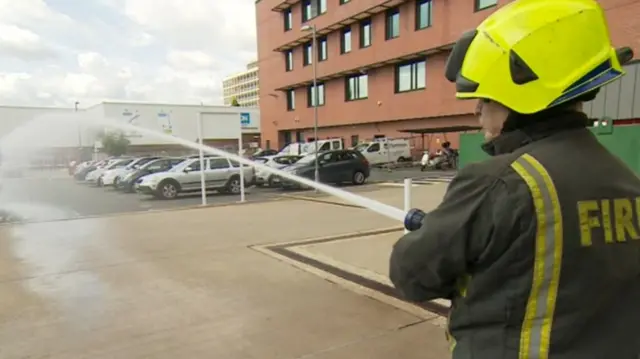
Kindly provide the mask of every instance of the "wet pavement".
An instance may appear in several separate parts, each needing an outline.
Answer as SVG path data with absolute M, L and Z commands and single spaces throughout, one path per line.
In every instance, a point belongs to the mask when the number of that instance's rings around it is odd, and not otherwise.
M 199 193 L 183 196 L 176 200 L 167 201 L 155 199 L 149 196 L 121 193 L 108 188 L 99 188 L 75 182 L 63 171 L 30 171 L 20 178 L 11 178 L 3 179 L 3 188 L 0 192 L 0 210 L 13 214 L 14 218 L 30 221 L 44 221 L 145 211 L 173 209 L 197 206 L 201 204 L 201 197 Z M 370 179 L 372 183 L 397 183 L 402 181 L 404 177 L 412 177 L 419 181 L 448 181 L 452 175 L 446 172 L 423 173 L 416 169 L 407 168 L 393 171 L 374 169 Z M 251 187 L 247 191 L 247 201 L 264 201 L 278 198 L 282 193 L 291 194 L 277 189 Z M 208 195 L 208 204 L 215 205 L 234 203 L 241 199 L 236 195 L 230 195 L 213 193 Z M 369 191 L 370 188 L 345 187 L 351 191 Z
M 338 279 L 330 280 L 327 271 L 306 269 L 293 260 L 266 255 L 272 245 L 298 242 L 305 239 L 340 235 L 399 226 L 396 222 L 362 209 L 300 200 L 282 200 L 259 203 L 167 212 L 152 212 L 113 217 L 38 223 L 0 227 L 0 358 L 190 358 L 245 358 L 268 359 L 274 358 L 379 359 L 395 357 L 436 359 L 448 357 L 441 316 L 399 305 L 397 299 L 364 293 L 356 283 Z M 354 267 L 365 268 L 383 278 L 389 242 L 394 234 L 388 233 L 376 246 L 348 244 L 340 249 L 338 241 L 326 248 L 312 247 L 306 250 Z M 414 200 L 425 208 L 436 206 L 444 193 L 444 184 L 415 188 Z M 402 193 L 402 188 L 381 188 L 366 195 L 389 202 Z

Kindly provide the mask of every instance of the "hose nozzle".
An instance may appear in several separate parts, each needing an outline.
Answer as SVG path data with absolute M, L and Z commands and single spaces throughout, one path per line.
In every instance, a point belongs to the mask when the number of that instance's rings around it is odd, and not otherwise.
M 422 225 L 422 222 L 426 214 L 425 212 L 419 209 L 415 208 L 408 211 L 405 217 L 404 222 L 404 227 L 409 231 L 414 231 L 420 229 Z

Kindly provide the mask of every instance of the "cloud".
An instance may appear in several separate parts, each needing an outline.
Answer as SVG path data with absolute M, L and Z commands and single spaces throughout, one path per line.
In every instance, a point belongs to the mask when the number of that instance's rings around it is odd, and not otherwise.
M 6 56 L 10 56 L 26 60 L 39 60 L 48 59 L 55 56 L 55 50 L 48 44 L 37 34 L 29 30 L 21 28 L 15 25 L 4 24 L 0 23 L 0 53 Z
M 204 0 L 189 0 L 189 7 L 176 0 L 97 0 L 77 2 L 49 2 L 42 0 L 0 1 L 0 79 L 0 103 L 6 105 L 70 105 L 79 100 L 84 107 L 103 100 L 131 100 L 182 103 L 222 103 L 222 78 L 234 72 L 244 70 L 245 64 L 256 59 L 254 0 L 235 0 L 231 2 Z

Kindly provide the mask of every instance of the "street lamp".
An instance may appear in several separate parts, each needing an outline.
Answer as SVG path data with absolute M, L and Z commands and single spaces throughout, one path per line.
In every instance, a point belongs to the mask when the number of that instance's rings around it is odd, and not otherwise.
M 307 32 L 311 32 L 312 36 L 312 46 L 310 59 L 312 63 L 313 81 L 314 127 L 315 155 L 315 165 L 314 178 L 315 182 L 319 182 L 319 165 L 318 158 L 319 154 L 318 141 L 318 113 L 319 97 L 317 79 L 317 63 L 319 58 L 317 55 L 317 29 L 315 25 L 306 25 L 301 28 L 301 31 Z
M 82 155 L 82 132 L 80 124 L 78 122 L 78 144 L 79 156 L 78 161 L 81 161 L 83 156 Z M 79 103 L 77 100 L 74 104 L 74 111 L 77 118 L 77 115 Z

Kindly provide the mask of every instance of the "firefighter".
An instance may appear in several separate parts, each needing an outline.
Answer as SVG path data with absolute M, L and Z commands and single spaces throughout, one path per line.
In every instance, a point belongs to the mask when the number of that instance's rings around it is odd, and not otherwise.
M 602 145 L 587 127 L 592 123 L 581 110 L 582 103 L 593 99 L 599 88 L 624 76 L 623 65 L 634 57 L 630 48 L 613 49 L 603 10 L 595 0 L 518 0 L 501 7 L 472 31 L 464 34 L 453 48 L 446 66 L 446 78 L 456 85 L 458 99 L 479 99 L 479 120 L 486 138 L 483 148 L 492 158 L 463 168 L 452 181 L 441 204 L 423 218 L 420 228 L 403 236 L 394 246 L 390 260 L 390 278 L 401 295 L 409 301 L 422 302 L 438 298 L 451 299 L 447 336 L 455 359 L 639 359 L 640 355 L 640 178 Z

